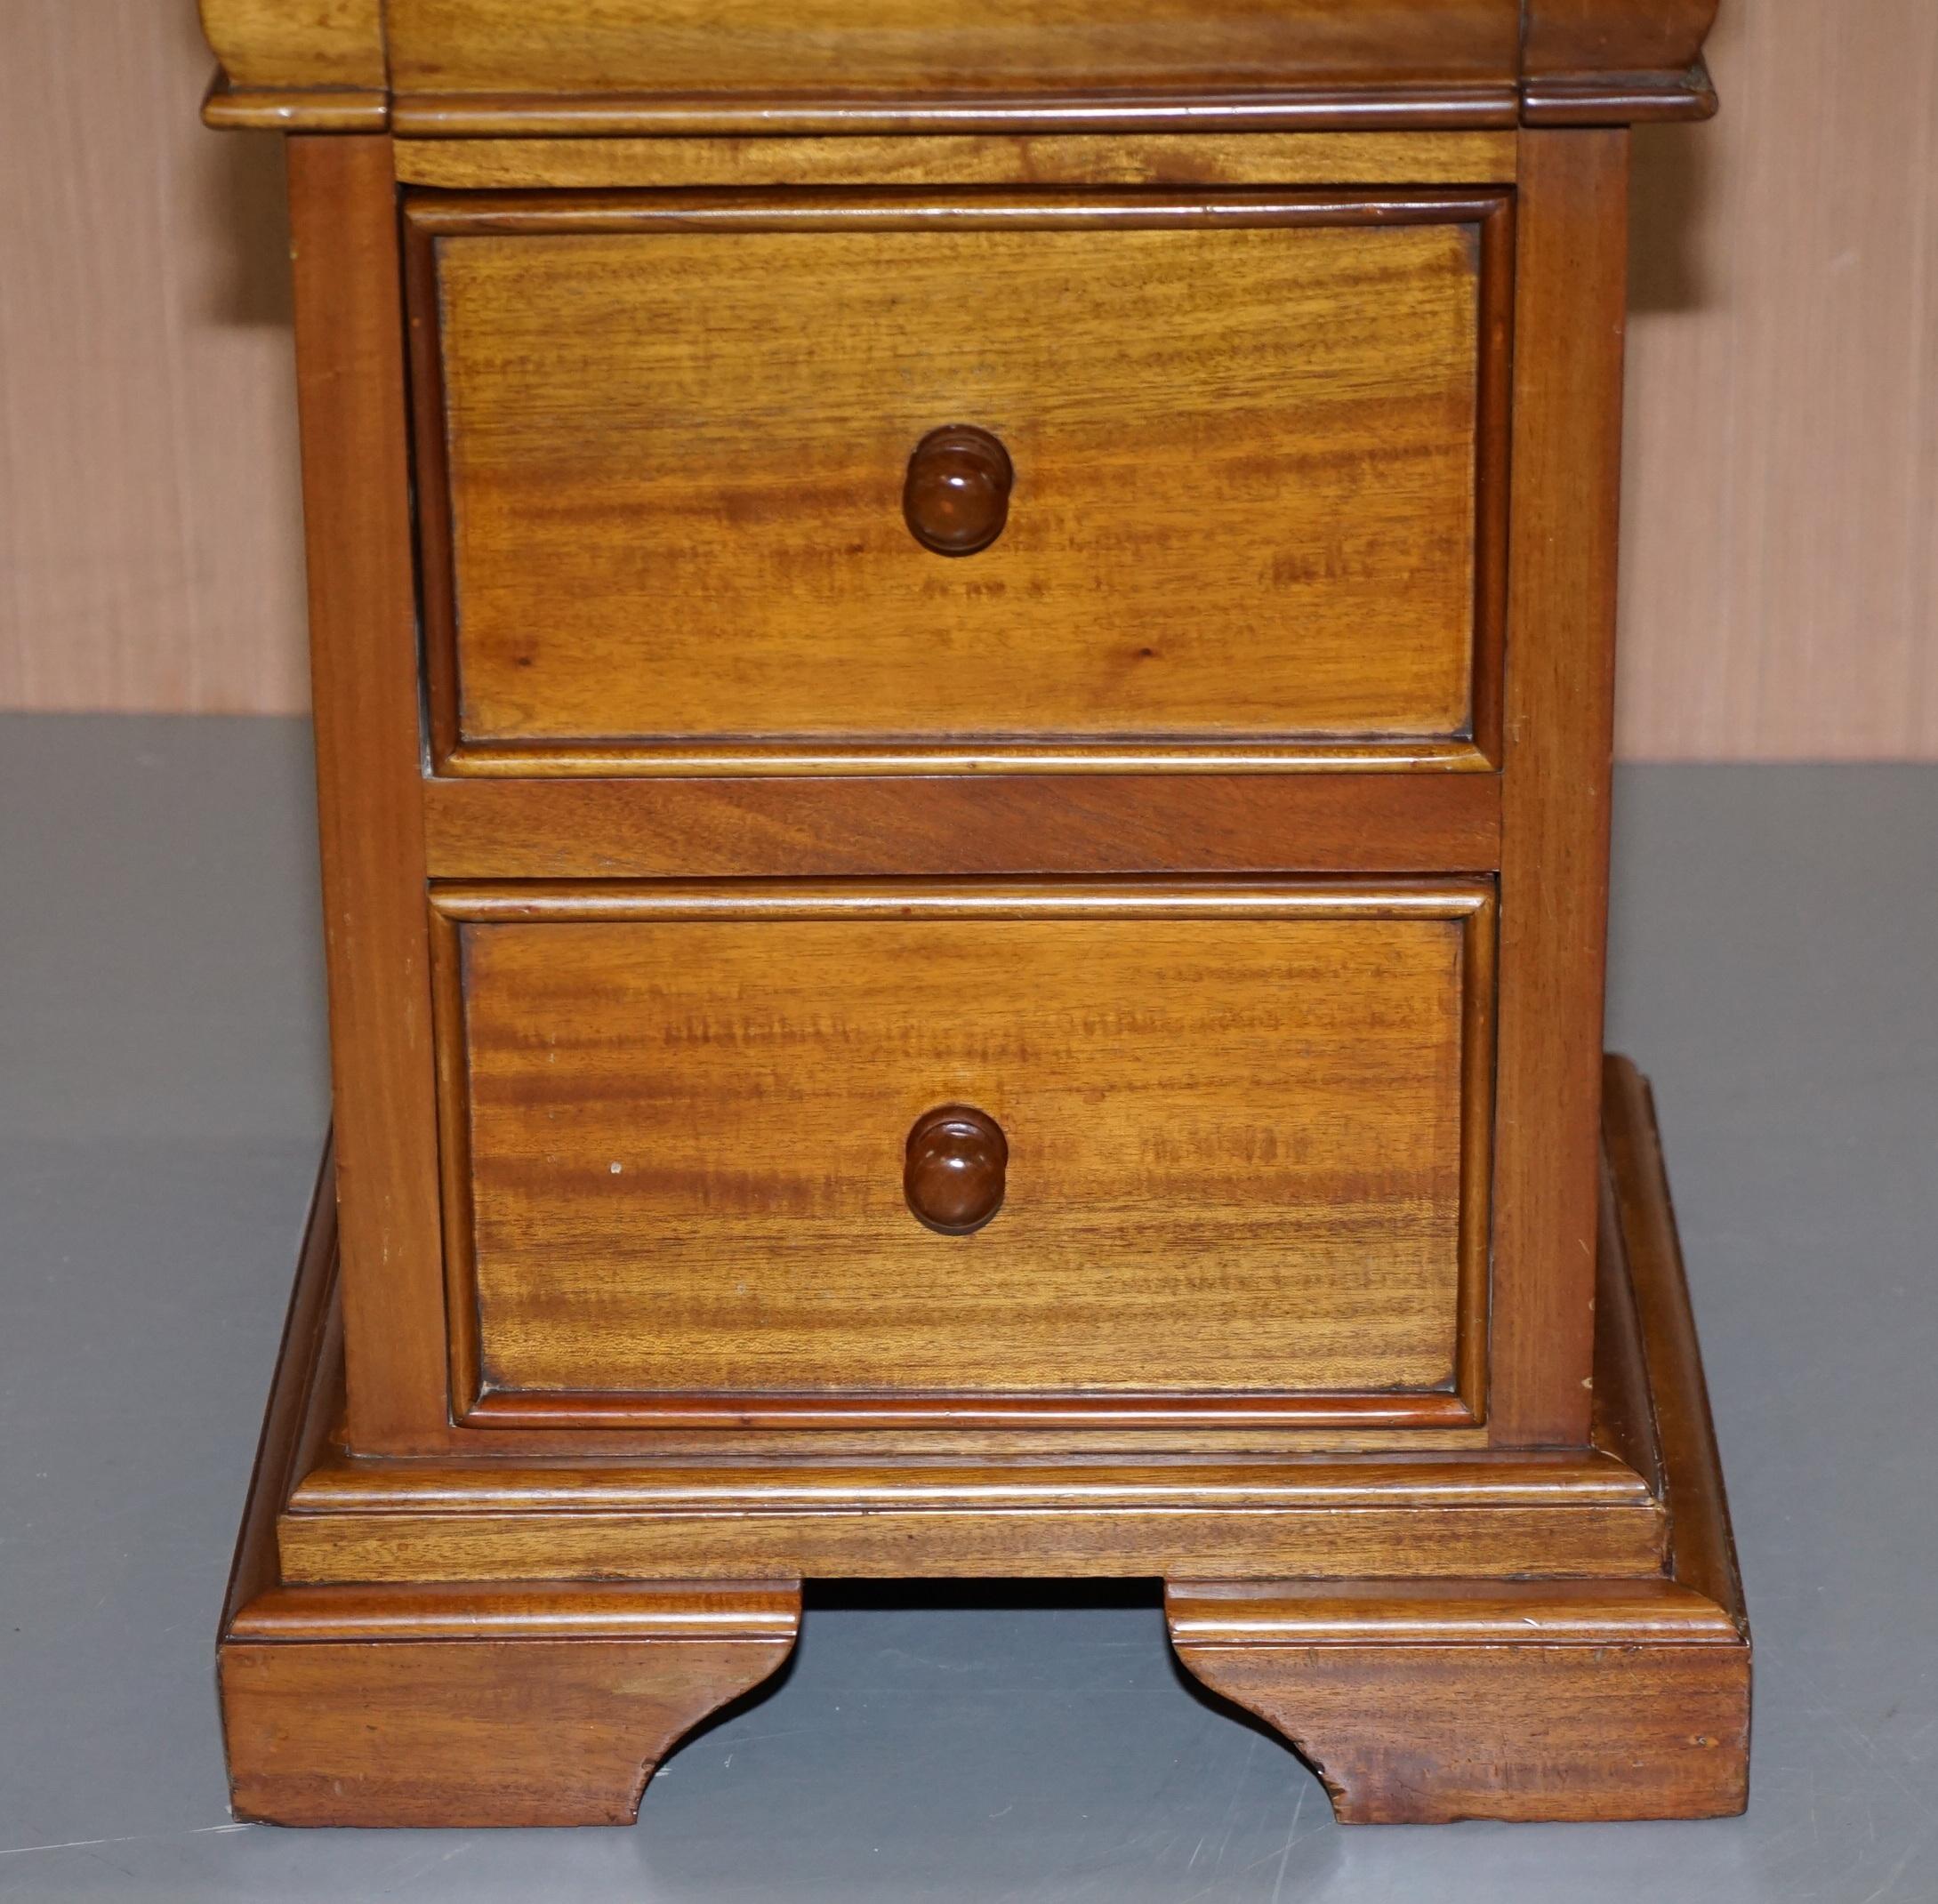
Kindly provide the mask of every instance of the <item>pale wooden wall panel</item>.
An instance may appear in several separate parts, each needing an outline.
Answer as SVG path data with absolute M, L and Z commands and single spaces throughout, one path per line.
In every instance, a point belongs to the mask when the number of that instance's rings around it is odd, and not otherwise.
M 1938 758 L 1938 0 L 1726 0 L 1713 59 L 1725 106 L 1717 125 L 1639 133 L 1620 743 L 1630 758 Z M 290 711 L 304 704 L 301 562 L 278 157 L 272 139 L 205 133 L 194 112 L 208 68 L 189 0 L 6 0 L 0 116 L 0 706 Z
M 1620 745 L 1630 758 L 1938 758 L 1938 5 L 1932 0 L 1728 0 L 1711 52 L 1725 116 L 1714 125 L 1638 132 L 1636 229 L 1626 493 Z
M 199 128 L 196 112 L 210 68 L 189 0 L 6 0 L 0 46 L 0 705 L 26 708 L 290 711 L 305 705 L 301 553 L 279 156 L 273 138 L 221 139 Z

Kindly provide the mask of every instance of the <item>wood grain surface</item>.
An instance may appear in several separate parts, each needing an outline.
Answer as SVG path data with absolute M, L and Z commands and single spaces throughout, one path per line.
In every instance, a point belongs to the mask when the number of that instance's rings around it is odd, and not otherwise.
M 1348 1514 L 1386 1505 L 1423 1509 L 1653 1510 L 1658 1504 L 1645 1479 L 1617 1460 L 1594 1452 L 1533 1454 L 1421 1450 L 1416 1439 L 1376 1462 L 1302 1452 L 1291 1459 L 1146 1459 L 1142 1443 L 1106 1462 L 1066 1446 L 1058 1460 L 904 1459 L 871 1465 L 838 1455 L 810 1460 L 744 1462 L 733 1449 L 721 1460 L 646 1464 L 624 1458 L 562 1459 L 552 1447 L 537 1458 L 503 1453 L 503 1437 L 467 1443 L 462 1461 L 372 1462 L 325 1447 L 285 1494 L 293 1517 L 458 1512 L 486 1518 L 510 1514 L 633 1515 L 750 1512 L 1035 1514 L 1052 1509 L 1160 1511 L 1190 1506 L 1265 1513 L 1318 1508 Z M 1659 1527 L 1631 1555 L 1660 1573 L 1665 1551 Z
M 1578 76 L 1596 72 L 1637 75 L 1682 72 L 1696 63 L 1717 12 L 1717 0 L 1529 0 L 1524 8 L 1524 70 L 1530 76 Z
M 319 824 L 342 1257 L 342 1302 L 350 1368 L 349 1426 L 363 1447 L 393 1452 L 445 1428 L 434 1050 L 431 1039 L 430 941 L 425 914 L 415 596 L 412 561 L 405 374 L 389 139 L 310 133 L 290 141 L 291 224 L 295 241 L 296 334 L 307 526 Z
M 1503 1579 L 1524 1575 L 1642 1579 L 1661 1573 L 1663 1518 L 1654 1504 L 1437 1506 L 1397 1499 L 1345 1511 L 1329 1504 L 1263 1508 L 1180 1494 L 1158 1504 L 1126 1498 L 1031 1501 L 1020 1493 L 1015 1501 L 929 1507 L 907 1498 L 852 1512 L 746 1499 L 662 1512 L 607 1514 L 542 1507 L 510 1512 L 469 1512 L 462 1499 L 416 1510 L 284 1514 L 277 1531 L 285 1579 L 316 1584 L 606 1579 L 828 1578 L 1201 1578 L 1242 1580 L 1293 1578 Z
M 1567 1443 L 1584 1438 L 1589 1423 L 1610 822 L 1627 144 L 1626 130 L 1527 133 L 1517 224 L 1513 558 L 1509 585 L 1498 1056 L 1502 1119 L 1495 1187 L 1492 1433 L 1508 1445 Z
M 1479 292 L 1485 197 L 1382 205 L 1234 194 L 1210 204 L 1179 193 L 1146 198 L 751 201 L 723 206 L 642 199 L 416 200 L 419 386 L 441 379 L 443 406 L 420 410 L 420 458 L 442 451 L 449 493 L 426 518 L 426 573 L 439 566 L 448 507 L 451 574 L 427 597 L 433 636 L 439 749 L 695 744 L 732 737 L 957 753 L 1055 739 L 1238 743 L 1300 738 L 1458 742 L 1473 725 L 1477 466 L 1503 423 L 1484 407 Z M 1016 466 L 1006 528 L 984 553 L 955 561 L 922 549 L 902 518 L 910 457 L 931 430 L 953 423 L 993 432 Z
M 205 32 L 229 81 L 237 88 L 383 90 L 387 83 L 383 0 L 200 0 L 199 11 Z
M 396 148 L 399 181 L 432 188 L 485 189 L 881 185 L 1068 184 L 1473 185 L 1511 181 L 1518 147 L 1511 130 L 1364 133 L 1184 133 L 1133 134 L 982 135 L 601 139 L 400 140 Z
M 1484 1259 L 1484 1061 L 1491 903 L 1481 887 L 1396 889 L 1229 888 L 816 891 L 447 896 L 453 937 L 441 991 L 456 1314 L 477 1305 L 478 1374 L 494 1391 L 638 1393 L 642 1398 L 731 1397 L 736 1417 L 763 1394 L 993 1395 L 1431 1391 L 1453 1384 L 1463 1287 L 1477 1289 Z M 992 1116 L 1009 1140 L 1008 1201 L 974 1236 L 935 1235 L 904 1204 L 904 1144 L 918 1117 L 953 1104 Z
M 561 0 L 538 15 L 513 0 L 201 0 L 205 26 L 232 81 L 244 87 L 382 86 L 387 41 L 391 84 L 405 94 L 998 94 L 1262 92 L 1290 85 L 1503 82 L 1516 77 L 1585 84 L 1596 75 L 1661 84 L 1696 65 L 1717 0 L 1547 0 L 1517 8 L 1514 0 L 1385 0 L 1343 8 L 1331 0 L 1233 0 L 1210 17 L 1178 0 L 1046 4 L 1044 0 L 968 0 L 943 17 L 913 0 L 742 0 L 728 33 L 700 0 Z
M 1178 1639 L 1179 1655 L 1196 1677 L 1282 1730 L 1322 1777 L 1341 1823 L 1435 1823 L 1464 1819 L 1559 1821 L 1713 1817 L 1741 1812 L 1747 1798 L 1748 1659 L 1739 1635 L 1705 1603 L 1681 1632 L 1659 1630 L 1667 1609 L 1651 1583 L 1638 1583 L 1633 1600 L 1601 1587 L 1604 1606 L 1570 1634 L 1564 1620 L 1581 1610 L 1549 1587 L 1502 1587 L 1492 1630 L 1435 1632 L 1443 1604 L 1414 1585 L 1394 1594 L 1383 1626 L 1395 1635 L 1307 1636 L 1294 1619 L 1281 1640 L 1270 1632 L 1268 1613 L 1249 1632 L 1244 1603 L 1226 1603 L 1234 1627 L 1219 1629 L 1189 1600 L 1171 1600 L 1202 1635 Z M 1318 1628 L 1333 1614 L 1323 1606 L 1310 1615 Z
M 1187 1670 L 1281 1729 L 1316 1769 L 1343 1822 L 1717 1816 L 1743 1805 L 1751 1658 L 1695 1342 L 1647 1089 L 1628 1064 L 1610 1061 L 1602 1286 L 1626 1322 L 1604 1359 L 1613 1408 L 1648 1474 L 1667 1478 L 1664 1503 L 1636 1472 L 1604 1456 L 1484 1456 L 1398 1462 L 868 1466 L 742 1463 L 723 1467 L 367 1461 L 303 1446 L 303 1419 L 332 1419 L 327 1196 L 311 1226 L 258 1463 L 221 1645 L 225 1731 L 238 1812 L 294 1823 L 454 1825 L 624 1821 L 665 1746 L 716 1704 L 770 1672 L 793 1641 L 800 1574 L 1166 1573 L 1170 1634 Z M 271 1539 L 268 1512 L 302 1473 Z
M 394 84 L 407 92 L 553 92 L 614 86 L 615 73 L 665 93 L 749 91 L 864 92 L 921 87 L 943 92 L 1024 93 L 1072 90 L 1260 88 L 1291 71 L 1307 80 L 1347 82 L 1389 76 L 1395 57 L 1439 79 L 1502 80 L 1518 67 L 1519 13 L 1514 0 L 1380 0 L 1380 4 L 1341 7 L 1326 0 L 1234 0 L 1210 13 L 1186 0 L 1084 5 L 1060 0 L 967 0 L 941 20 L 926 0 L 738 0 L 730 34 L 708 0 L 607 0 L 535 10 L 524 0 L 390 0 L 388 15 Z
M 1672 1537 L 1661 1578 L 1651 1580 L 1471 1582 L 1411 1580 L 1168 1583 L 1167 1612 L 1178 1656 L 1192 1673 L 1281 1730 L 1320 1774 L 1341 1822 L 1431 1822 L 1467 1817 L 1528 1820 L 1714 1817 L 1741 1812 L 1747 1798 L 1752 1653 L 1717 1452 L 1648 1086 L 1628 1061 L 1611 1056 L 1605 1073 L 1597 1377 L 1610 1390 L 1598 1431 L 1636 1458 L 1666 1507 Z
M 1677 1579 L 1710 1597 L 1747 1633 L 1747 1616 L 1724 1479 L 1652 1091 L 1631 1060 L 1611 1055 L 1604 1068 L 1604 1135 L 1612 1198 L 1640 1346 L 1650 1376 L 1649 1405 L 1664 1488 L 1674 1506 L 1672 1565 Z
M 894 1577 L 912 1565 L 950 1574 L 1122 1572 L 1274 1579 L 1302 1565 L 1326 1576 L 1658 1578 L 1667 1560 L 1666 1518 L 1641 1476 L 1609 1456 L 1453 1452 L 1417 1429 L 1381 1461 L 1325 1458 L 1307 1436 L 1291 1459 L 1217 1459 L 1202 1426 L 1177 1446 L 1146 1430 L 1109 1450 L 1066 1427 L 1034 1446 L 997 1450 L 956 1431 L 924 1454 L 902 1428 L 890 1449 L 807 1443 L 755 1448 L 719 1429 L 683 1448 L 599 1448 L 598 1435 L 574 1437 L 580 1458 L 561 1465 L 554 1441 L 516 1431 L 471 1438 L 456 1462 L 354 1459 L 322 1442 L 341 1415 L 341 1369 L 329 1352 L 330 1331 L 294 1324 L 286 1342 L 258 1466 L 229 1619 L 238 1638 L 433 1636 L 460 1616 L 477 1629 L 647 1635 L 665 1629 L 667 1617 L 615 1585 L 583 1588 L 583 1577 L 784 1580 L 808 1572 Z M 326 1200 L 306 1245 L 293 1316 L 322 1318 L 331 1265 Z M 441 1580 L 466 1584 L 461 1615 L 428 1586 L 373 1595 L 366 1587 L 320 1610 L 309 1586 Z M 712 1602 L 684 1588 L 678 1618 L 682 1631 L 708 1625 Z M 286 1498 L 271 1553 L 262 1514 Z M 1653 1409 L 1627 1397 L 1650 1433 Z
M 293 1823 L 589 1823 L 629 1821 L 655 1763 L 683 1731 L 781 1666 L 799 1634 L 799 1585 L 769 1573 L 757 1585 L 575 1586 L 564 1595 L 536 1587 L 407 1589 L 383 1596 L 289 1589 L 281 1580 L 275 1529 L 280 1507 L 308 1471 L 328 1461 L 322 1441 L 342 1418 L 341 1306 L 334 1153 L 325 1150 L 223 1607 L 217 1675 L 233 1803 L 238 1816 Z
M 663 1578 L 768 1579 L 791 1573 L 848 1578 L 1116 1578 L 1210 1571 L 1227 1579 L 1272 1579 L 1282 1574 L 1472 1579 L 1531 1574 L 1651 1580 L 1661 1576 L 1663 1520 L 1655 1504 L 1513 1501 L 1462 1506 L 1407 1498 L 1403 1487 L 1364 1505 L 1222 1500 L 1191 1467 L 1174 1467 L 1162 1498 L 1132 1483 L 1112 1493 L 1047 1485 L 1018 1486 L 1027 1474 L 996 1477 L 995 1498 L 927 1506 L 912 1491 L 861 1506 L 761 1499 L 749 1470 L 742 1469 L 739 1496 L 693 1507 L 611 1514 L 559 1504 L 497 1513 L 471 1508 L 462 1494 L 422 1508 L 285 1514 L 277 1532 L 285 1579 L 310 1585 L 548 1580 L 563 1587 L 587 1576 L 646 1582 Z
M 429 872 L 445 880 L 928 874 L 1284 872 L 1388 873 L 1492 872 L 1500 863 L 1500 783 L 1491 774 L 1313 773 L 758 776 L 642 779 L 441 777 L 425 784 Z
M 540 1629 L 476 1638 L 286 1643 L 231 1642 L 221 1649 L 220 1688 L 237 1819 L 294 1825 L 495 1827 L 631 1823 L 655 1766 L 677 1740 L 716 1708 L 770 1676 L 792 1651 L 792 1637 L 549 1637 Z
M 1211 14 L 1172 0 L 1105 4 L 1090 0 L 967 0 L 940 15 L 912 0 L 741 0 L 727 30 L 699 0 L 558 0 L 537 18 L 515 0 L 396 0 L 380 13 L 376 0 L 203 0 L 211 34 L 229 70 L 212 100 L 209 123 L 322 130 L 351 96 L 391 116 L 337 128 L 472 136 L 601 129 L 844 133 L 870 125 L 972 131 L 1005 116 L 1048 129 L 1119 129 L 1209 115 L 1238 130 L 1291 120 L 1329 125 L 1476 123 L 1605 124 L 1705 115 L 1716 103 L 1698 54 L 1716 0 L 1549 0 L 1518 9 L 1514 0 L 1229 1 Z M 365 85 L 386 74 L 394 94 L 344 92 L 337 74 Z

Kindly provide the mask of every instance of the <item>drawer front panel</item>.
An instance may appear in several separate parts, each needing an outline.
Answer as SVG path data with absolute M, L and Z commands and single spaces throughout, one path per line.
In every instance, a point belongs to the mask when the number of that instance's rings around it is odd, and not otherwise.
M 415 200 L 422 456 L 439 758 L 460 770 L 603 772 L 728 764 L 990 760 L 1341 750 L 1434 759 L 1473 752 L 1500 538 L 1484 522 L 1493 402 L 1486 308 L 1499 274 L 1481 236 L 1501 201 L 1476 197 L 1395 212 L 1234 193 L 1213 203 L 1125 194 L 1103 201 L 793 202 L 491 197 Z M 969 426 L 1000 443 L 1009 494 L 993 542 L 968 556 L 936 552 L 911 530 L 908 479 L 920 445 L 948 426 Z
M 729 15 L 701 0 L 602 0 L 596 5 L 534 7 L 528 0 L 387 0 L 392 83 L 404 92 L 541 95 L 566 92 L 713 96 L 773 91 L 792 100 L 823 92 L 845 100 L 886 88 L 941 92 L 960 111 L 965 99 L 1017 93 L 1056 98 L 1073 89 L 1158 89 L 1171 96 L 1197 88 L 1268 89 L 1294 80 L 1339 85 L 1390 81 L 1396 64 L 1448 79 L 1509 82 L 1517 76 L 1521 19 L 1513 0 L 1392 0 L 1341 6 L 1337 0 L 1231 0 L 1210 9 L 1199 0 L 964 0 L 943 12 L 920 0 L 736 0 Z
M 1409 1418 L 1458 1419 L 1470 1388 L 1482 1264 L 1492 909 L 1484 888 L 821 888 L 739 897 L 725 888 L 446 892 L 438 902 L 454 1312 L 473 1335 L 457 1356 L 464 1396 L 631 1396 L 641 1418 L 710 1396 L 738 1419 L 749 1398 L 1102 1398 L 1348 1396 L 1427 1397 Z M 916 1219 L 905 1169 L 911 1132 L 927 1113 L 970 1107 L 1007 1145 L 996 1215 L 970 1234 L 945 1234 Z

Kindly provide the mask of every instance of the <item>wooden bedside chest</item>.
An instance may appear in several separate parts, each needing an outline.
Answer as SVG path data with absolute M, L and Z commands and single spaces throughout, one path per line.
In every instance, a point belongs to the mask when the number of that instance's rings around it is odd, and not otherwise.
M 1699 52 L 1714 0 L 967 0 L 951 14 L 902 0 L 202 0 L 221 67 L 210 121 L 288 130 L 336 1117 L 221 1636 L 221 1687 L 237 1815 L 301 1824 L 623 1822 L 673 1740 L 787 1658 L 808 1576 L 1036 1575 L 1157 1577 L 1184 1665 L 1286 1734 L 1349 1820 L 1709 1816 L 1745 1800 L 1749 1643 L 1646 1087 L 1601 1047 L 1628 123 L 1710 110 Z

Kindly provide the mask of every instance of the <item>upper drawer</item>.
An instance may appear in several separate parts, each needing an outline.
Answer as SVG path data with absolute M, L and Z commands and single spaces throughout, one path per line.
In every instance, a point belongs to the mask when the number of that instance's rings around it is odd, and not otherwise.
M 410 209 L 429 660 L 437 758 L 446 770 L 619 772 L 1369 760 L 1484 762 L 1498 632 L 1507 257 L 1505 199 L 1471 193 L 1410 201 L 1236 191 L 1204 197 L 1142 191 L 1083 196 L 418 196 Z M 964 557 L 923 544 L 963 486 L 994 542 Z M 921 446 L 949 425 L 977 430 L 985 461 L 951 465 Z

